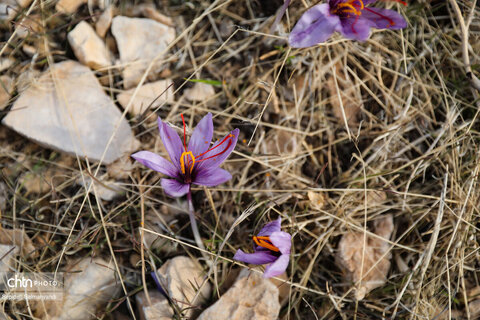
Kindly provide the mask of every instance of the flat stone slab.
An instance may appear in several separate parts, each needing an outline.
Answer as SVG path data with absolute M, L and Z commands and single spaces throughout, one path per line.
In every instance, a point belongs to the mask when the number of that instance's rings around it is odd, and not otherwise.
M 142 18 L 130 18 L 123 16 L 118 16 L 112 19 L 111 31 L 116 40 L 121 62 L 124 66 L 123 74 L 124 88 L 128 89 L 138 84 L 151 61 L 158 58 L 151 71 L 154 75 L 162 68 L 162 55 L 166 53 L 166 49 L 171 42 L 175 39 L 175 29 L 171 27 L 150 19 Z
M 99 82 L 90 69 L 74 61 L 66 61 L 52 65 L 50 69 L 43 73 L 35 84 L 23 91 L 8 114 L 3 120 L 3 124 L 32 140 L 42 145 L 64 152 L 86 158 L 91 161 L 96 161 L 100 160 L 110 139 L 113 134 L 113 139 L 106 152 L 103 162 L 108 165 L 126 153 L 134 151 L 138 145 L 138 141 L 134 137 L 128 122 L 124 119 L 121 120 L 121 112 L 102 88 Z
M 215 320 L 219 319 L 240 320 L 246 319 L 265 320 L 277 320 L 280 311 L 279 292 L 277 286 L 269 280 L 264 278 L 259 274 L 254 272 L 250 272 L 244 269 L 239 275 L 235 283 L 227 292 L 222 295 L 218 301 L 201 313 L 197 320 Z

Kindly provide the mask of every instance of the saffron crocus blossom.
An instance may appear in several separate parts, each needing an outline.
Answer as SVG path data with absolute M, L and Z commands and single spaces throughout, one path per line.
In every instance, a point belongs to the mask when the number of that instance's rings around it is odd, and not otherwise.
M 407 24 L 404 18 L 399 14 L 392 10 L 367 7 L 367 5 L 377 0 L 330 0 L 328 3 L 316 5 L 311 8 L 304 13 L 291 32 L 289 36 L 289 42 L 292 47 L 299 48 L 309 47 L 327 40 L 334 31 L 339 31 L 345 38 L 363 41 L 369 37 L 371 27 L 379 29 L 398 29 L 405 28 Z M 391 0 L 405 5 L 407 4 L 400 0 Z
M 158 118 L 158 125 L 162 141 L 169 155 L 171 162 L 156 154 L 148 151 L 141 151 L 131 155 L 134 159 L 151 169 L 164 174 L 172 178 L 172 179 L 161 178 L 161 184 L 166 194 L 176 198 L 187 194 L 190 190 L 190 184 L 195 184 L 205 186 L 216 186 L 229 180 L 232 178 L 231 174 L 225 170 L 218 167 L 230 154 L 233 150 L 237 142 L 239 130 L 235 129 L 210 147 L 211 140 L 213 135 L 213 125 L 211 113 L 208 113 L 198 124 L 194 130 L 187 147 L 185 134 L 186 130 L 185 122 L 182 115 L 184 134 L 183 143 L 177 132 Z
M 264 278 L 268 278 L 280 275 L 285 271 L 289 263 L 289 259 L 291 244 L 291 234 L 281 231 L 281 217 L 277 220 L 266 224 L 260 231 L 257 236 L 253 236 L 253 241 L 255 242 L 254 253 L 245 253 L 239 248 L 233 258 L 235 260 L 257 265 L 268 264 L 265 269 Z

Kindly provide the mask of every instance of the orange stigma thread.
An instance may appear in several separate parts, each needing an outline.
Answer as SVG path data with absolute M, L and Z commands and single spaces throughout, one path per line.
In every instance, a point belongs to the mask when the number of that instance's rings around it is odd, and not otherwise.
M 343 3 L 339 3 L 336 7 L 331 13 L 338 14 L 340 10 L 341 12 L 342 13 L 352 13 L 356 15 L 356 16 L 360 16 L 362 12 L 360 11 L 364 9 L 364 4 L 362 0 L 350 0 L 348 1 Z
M 267 236 L 253 236 L 253 240 L 258 246 L 263 247 L 276 252 L 279 252 L 280 250 L 272 244 L 269 237 Z

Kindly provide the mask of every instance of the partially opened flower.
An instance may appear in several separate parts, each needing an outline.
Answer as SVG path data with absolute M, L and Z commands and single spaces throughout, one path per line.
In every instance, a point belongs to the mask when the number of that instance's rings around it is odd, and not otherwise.
M 210 147 L 211 140 L 213 135 L 213 125 L 211 113 L 208 113 L 197 125 L 191 137 L 187 148 L 185 133 L 186 135 L 186 129 L 185 122 L 182 115 L 184 130 L 184 136 L 183 143 L 178 134 L 169 126 L 158 118 L 158 123 L 161 139 L 169 155 L 171 162 L 156 154 L 148 151 L 141 151 L 131 155 L 134 159 L 151 169 L 166 175 L 174 179 L 161 178 L 161 184 L 166 193 L 173 197 L 179 197 L 187 194 L 190 190 L 190 184 L 194 184 L 206 186 L 216 186 L 229 180 L 232 178 L 231 174 L 226 170 L 219 168 L 219 165 L 228 157 L 235 147 L 239 134 L 239 130 L 235 129 Z
M 281 217 L 275 221 L 266 224 L 260 231 L 257 236 L 253 236 L 253 241 L 255 242 L 254 253 L 245 253 L 239 248 L 233 258 L 235 260 L 257 265 L 268 264 L 265 269 L 264 278 L 268 278 L 280 275 L 285 271 L 289 263 L 289 259 L 291 244 L 291 236 L 289 233 L 281 231 Z
M 290 46 L 297 48 L 309 47 L 325 41 L 331 36 L 334 31 L 339 31 L 345 38 L 363 41 L 367 39 L 370 35 L 370 28 L 385 29 L 401 29 L 407 26 L 405 19 L 399 14 L 392 10 L 367 7 L 367 5 L 377 0 L 329 0 L 329 3 L 319 4 L 314 6 L 305 12 L 294 27 L 289 36 L 289 40 Z M 397 2 L 407 5 L 404 1 L 397 0 L 390 0 Z

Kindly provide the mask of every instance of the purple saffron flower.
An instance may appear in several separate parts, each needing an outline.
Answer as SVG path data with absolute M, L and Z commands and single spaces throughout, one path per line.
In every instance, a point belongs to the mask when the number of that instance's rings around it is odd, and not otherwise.
M 345 38 L 364 41 L 370 36 L 370 28 L 373 27 L 379 29 L 398 29 L 405 28 L 407 24 L 404 18 L 399 14 L 392 10 L 366 7 L 367 5 L 377 0 L 329 0 L 329 3 L 319 4 L 314 6 L 305 12 L 294 27 L 289 36 L 289 40 L 290 46 L 297 48 L 303 48 L 312 46 L 325 41 L 329 38 L 334 31 L 339 31 Z M 406 5 L 405 1 L 397 0 L 391 0 L 402 4 Z
M 158 123 L 161 139 L 169 155 L 171 162 L 160 156 L 148 151 L 141 151 L 131 155 L 134 159 L 151 169 L 166 175 L 174 179 L 161 178 L 161 184 L 166 194 L 173 197 L 179 197 L 185 195 L 190 189 L 190 184 L 194 184 L 213 187 L 232 179 L 230 172 L 217 167 L 230 155 L 236 145 L 239 133 L 239 129 L 235 129 L 210 147 L 211 140 L 213 135 L 213 125 L 211 113 L 208 113 L 197 125 L 191 137 L 187 148 L 185 133 L 186 129 L 185 122 L 181 114 L 184 128 L 184 136 L 183 143 L 178 134 L 169 126 L 158 118 Z
M 259 265 L 263 264 L 267 264 L 263 277 L 268 278 L 280 275 L 285 271 L 289 263 L 289 259 L 291 244 L 291 234 L 281 231 L 281 217 L 275 221 L 266 224 L 260 231 L 257 236 L 253 236 L 253 241 L 255 242 L 254 253 L 249 254 L 244 252 L 240 249 L 236 252 L 233 258 L 234 260 L 241 261 L 246 263 Z

